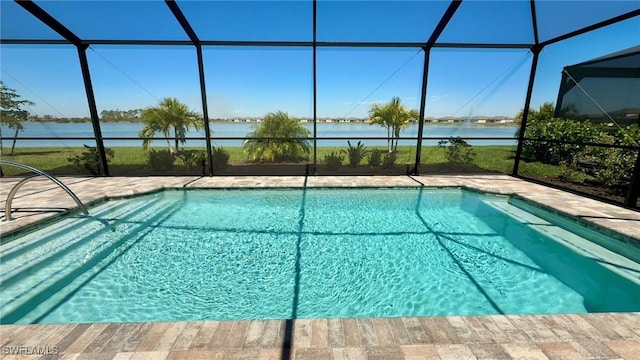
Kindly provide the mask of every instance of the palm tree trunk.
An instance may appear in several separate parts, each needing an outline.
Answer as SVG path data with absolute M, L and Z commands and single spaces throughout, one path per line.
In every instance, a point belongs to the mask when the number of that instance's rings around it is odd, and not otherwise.
M 177 129 L 178 128 L 174 127 L 175 145 L 175 152 L 173 153 L 177 153 L 178 152 L 179 142 L 177 135 Z
M 387 126 L 387 135 L 388 141 L 387 139 L 388 145 L 388 152 L 391 153 L 392 151 L 392 140 L 390 130 L 390 126 Z
M 399 139 L 399 132 L 400 132 L 398 128 L 396 126 L 393 130 L 394 135 L 395 143 L 393 147 L 393 151 L 396 152 L 397 152 L 397 148 Z
M 15 148 L 18 134 L 20 129 L 18 128 L 20 127 L 16 127 L 15 133 L 14 136 L 11 151 L 10 155 L 11 154 L 13 156 L 15 152 Z
M 3 146 L 2 141 L 2 128 L 0 125 L 0 155 L 2 155 Z
M 165 135 L 165 139 L 167 143 L 168 149 L 169 152 L 172 153 L 172 149 L 171 144 L 169 137 L 170 133 L 169 134 L 169 130 L 165 130 L 164 135 Z

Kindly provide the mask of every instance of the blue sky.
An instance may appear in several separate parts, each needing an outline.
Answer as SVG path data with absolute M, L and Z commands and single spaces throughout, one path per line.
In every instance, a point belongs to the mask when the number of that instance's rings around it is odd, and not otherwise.
M 261 116 L 270 111 L 282 110 L 296 116 L 313 116 L 312 52 L 310 48 L 204 47 L 204 61 L 209 113 L 211 117 Z M 532 55 L 526 50 L 480 50 L 435 48 L 431 54 L 426 116 L 513 115 L 523 106 Z M 365 116 L 371 103 L 387 101 L 395 95 L 410 107 L 418 109 L 424 54 L 418 49 L 319 48 L 317 55 L 318 117 Z M 198 112 L 202 110 L 195 50 L 189 46 L 160 47 L 94 45 L 87 51 L 98 110 L 142 108 L 155 105 L 162 97 L 176 96 Z M 89 115 L 76 51 L 73 46 L 35 46 L 1 45 L 1 80 L 37 105 L 28 109 L 32 114 L 76 117 Z M 379 1 L 318 1 L 318 41 L 425 41 L 449 3 L 444 1 L 415 1 L 401 2 Z M 201 39 L 208 40 L 274 40 L 311 41 L 310 1 L 207 2 L 177 1 Z M 143 39 L 186 40 L 185 36 L 162 1 L 149 0 L 133 2 L 74 1 L 71 8 L 67 2 L 35 1 L 82 38 L 91 39 Z M 640 44 L 640 18 L 636 18 L 546 47 L 541 53 L 532 102 L 533 106 L 556 99 L 562 67 Z M 527 1 L 472 1 L 466 0 L 439 39 L 443 42 L 531 43 L 532 39 Z M 537 8 L 541 41 L 637 8 L 639 1 L 540 1 Z M 12 2 L 2 1 L 2 38 L 60 38 Z

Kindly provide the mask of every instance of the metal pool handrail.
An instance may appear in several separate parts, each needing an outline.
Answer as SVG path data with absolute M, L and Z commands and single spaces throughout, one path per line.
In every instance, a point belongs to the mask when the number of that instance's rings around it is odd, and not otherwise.
M 32 166 L 8 160 L 0 159 L 0 164 L 4 164 L 25 169 L 35 173 L 36 174 L 23 179 L 14 186 L 8 194 L 5 206 L 5 217 L 7 221 L 13 220 L 11 206 L 13 199 L 18 190 L 28 181 L 36 177 L 43 176 L 49 179 L 68 193 L 81 209 L 85 215 L 89 215 L 87 208 L 73 192 L 63 183 L 53 176 Z

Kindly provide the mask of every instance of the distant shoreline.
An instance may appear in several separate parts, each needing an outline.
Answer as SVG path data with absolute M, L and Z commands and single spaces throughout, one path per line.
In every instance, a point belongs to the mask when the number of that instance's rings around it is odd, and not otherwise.
M 450 122 L 446 121 L 436 122 L 428 121 L 424 123 L 424 126 L 476 126 L 499 127 L 508 127 L 519 126 L 519 122 L 514 121 L 506 122 L 492 122 L 464 121 L 460 120 L 458 121 Z M 89 120 L 71 120 L 67 121 L 58 119 L 59 120 L 32 120 L 24 122 L 35 124 L 39 123 L 46 124 L 88 124 L 92 122 Z M 368 125 L 372 123 L 366 121 L 357 121 L 352 122 L 348 121 L 333 121 L 319 120 L 317 124 L 348 125 Z M 262 121 L 244 121 L 222 120 L 209 120 L 209 124 L 260 124 Z M 101 121 L 101 123 L 106 123 L 115 124 L 120 123 L 125 124 L 142 123 L 142 121 Z M 312 121 L 299 121 L 304 124 L 312 124 Z M 410 125 L 417 125 L 417 122 L 411 122 Z

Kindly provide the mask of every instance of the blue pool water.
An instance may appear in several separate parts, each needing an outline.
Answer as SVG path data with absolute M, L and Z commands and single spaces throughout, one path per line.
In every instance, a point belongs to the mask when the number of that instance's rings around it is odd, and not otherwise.
M 127 199 L 109 201 L 91 209 L 91 217 L 69 216 L 49 226 L 4 242 L 0 248 L 0 312 L 2 323 L 49 323 L 308 318 L 553 313 L 573 313 L 607 311 L 640 311 L 640 268 L 637 248 L 507 196 L 484 195 L 457 189 L 414 189 L 173 190 Z

